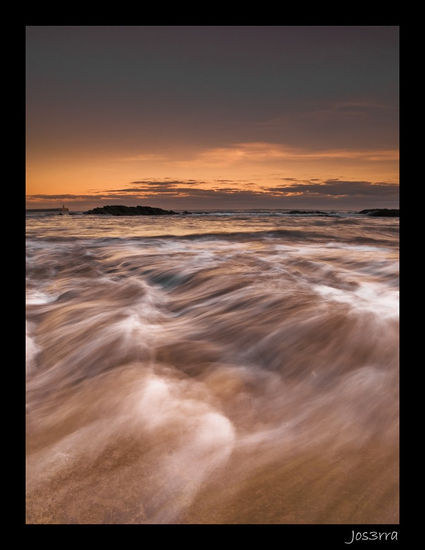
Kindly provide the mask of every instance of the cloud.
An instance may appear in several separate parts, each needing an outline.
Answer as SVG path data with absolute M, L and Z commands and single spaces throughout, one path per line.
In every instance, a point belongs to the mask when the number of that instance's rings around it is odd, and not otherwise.
M 306 180 L 308 183 L 297 183 L 295 184 L 269 188 L 269 191 L 278 195 L 291 195 L 295 193 L 310 197 L 314 196 L 321 197 L 348 197 L 365 198 L 374 196 L 386 199 L 398 199 L 399 186 L 395 184 L 385 182 L 355 181 L 349 180 L 329 179 L 317 184 L 315 178 L 314 183 L 309 183 L 314 180 Z
M 93 199 L 95 196 L 97 199 L 98 195 L 88 194 L 34 194 L 32 195 L 28 195 L 26 199 L 33 200 L 49 200 L 53 201 L 64 200 L 72 200 Z M 105 194 L 100 196 L 106 196 Z
M 151 191 L 153 190 L 158 191 L 170 189 L 176 189 L 182 186 L 186 186 L 199 185 L 206 183 L 205 181 L 197 180 L 175 180 L 169 179 L 159 180 L 155 180 L 138 180 L 130 182 L 130 185 L 137 185 L 137 187 L 129 187 L 117 189 L 108 190 L 108 192 L 113 193 L 133 193 Z
M 283 185 L 255 189 L 229 185 L 225 187 L 216 183 L 214 187 L 207 188 L 197 187 L 194 180 L 138 180 L 144 185 L 112 190 L 106 190 L 91 194 L 58 194 L 52 195 L 40 194 L 27 196 L 28 204 L 38 205 L 42 203 L 47 205 L 56 204 L 60 201 L 78 205 L 121 204 L 150 204 L 173 208 L 222 208 L 230 205 L 234 208 L 274 208 L 289 208 L 293 206 L 332 208 L 339 206 L 365 208 L 370 204 L 386 207 L 394 207 L 398 202 L 399 185 L 389 182 L 374 182 L 363 180 L 332 179 L 322 180 L 315 178 L 307 180 L 286 177 L 281 179 Z
M 129 183 L 136 186 L 108 190 L 107 193 L 114 197 L 119 196 L 115 194 L 124 194 L 144 196 L 153 192 L 156 193 L 173 193 L 178 192 L 184 189 L 187 190 L 189 186 L 194 186 L 204 184 L 204 181 L 196 180 L 173 180 L 166 179 L 162 180 L 137 180 Z
M 304 123 L 333 124 L 337 123 L 344 124 L 361 121 L 363 124 L 365 119 L 372 119 L 384 115 L 393 115 L 397 113 L 397 106 L 377 102 L 365 99 L 331 102 L 323 102 L 321 106 L 307 106 L 284 113 L 269 119 L 257 122 L 257 126 L 261 128 L 286 127 L 295 125 L 299 123 Z
M 131 182 L 131 184 L 134 184 L 142 186 L 141 188 L 152 187 L 173 187 L 191 185 L 200 185 L 206 183 L 205 181 L 188 179 L 190 180 L 173 180 L 166 179 L 162 180 L 140 180 Z
M 110 193 L 137 193 L 141 191 L 146 188 L 140 187 L 129 187 L 131 188 L 126 188 L 109 190 Z
M 372 162 L 397 161 L 400 153 L 395 149 L 387 149 L 383 150 L 377 149 L 354 150 L 350 149 L 333 149 L 317 150 L 288 146 L 283 144 L 266 142 L 247 142 L 234 144 L 223 147 L 212 148 L 202 151 L 191 160 L 175 161 L 175 164 L 187 167 L 198 164 L 206 166 L 219 164 L 230 165 L 242 163 L 267 163 L 277 161 L 313 160 L 317 161 L 324 160 L 354 160 Z

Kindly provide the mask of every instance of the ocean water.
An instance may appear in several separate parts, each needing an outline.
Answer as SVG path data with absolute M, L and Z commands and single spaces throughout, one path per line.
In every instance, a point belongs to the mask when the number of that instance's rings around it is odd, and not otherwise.
M 120 217 L 37 215 L 27 216 L 27 344 L 26 348 L 27 464 L 27 523 L 398 523 L 398 294 L 398 218 L 375 218 L 348 212 L 293 214 L 283 211 L 243 211 L 156 217 Z

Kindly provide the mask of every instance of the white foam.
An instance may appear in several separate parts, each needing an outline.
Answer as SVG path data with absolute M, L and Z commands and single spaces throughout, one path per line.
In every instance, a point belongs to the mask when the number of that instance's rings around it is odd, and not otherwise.
M 360 251 L 373 252 L 378 252 L 387 253 L 392 251 L 387 248 L 379 246 L 365 245 L 354 245 L 346 243 L 330 242 L 320 246 L 322 247 L 346 250 Z
M 381 316 L 388 317 L 398 318 L 399 308 L 399 291 L 385 287 L 379 283 L 369 282 L 362 282 L 353 290 L 345 290 L 322 284 L 313 285 L 314 291 L 324 298 L 338 302 L 349 304 L 353 308 L 359 310 L 366 310 Z
M 211 473 L 226 463 L 232 452 L 236 439 L 234 427 L 229 419 L 223 414 L 215 409 L 206 401 L 192 397 L 195 383 L 168 379 L 152 374 L 142 385 L 138 406 L 139 417 L 143 427 L 151 433 L 164 428 L 172 428 L 170 444 L 171 448 L 170 453 L 162 457 L 157 465 L 163 483 L 155 497 L 155 512 L 148 522 L 165 523 L 176 520 L 181 512 L 191 504 L 202 484 Z
M 40 305 L 52 302 L 57 298 L 57 295 L 48 294 L 42 291 L 38 290 L 28 290 L 26 294 L 26 305 Z
M 39 352 L 40 348 L 35 342 L 34 337 L 30 336 L 30 332 L 32 325 L 27 322 L 26 325 L 26 370 L 27 374 L 31 372 L 33 368 L 34 364 L 34 360 L 36 356 Z

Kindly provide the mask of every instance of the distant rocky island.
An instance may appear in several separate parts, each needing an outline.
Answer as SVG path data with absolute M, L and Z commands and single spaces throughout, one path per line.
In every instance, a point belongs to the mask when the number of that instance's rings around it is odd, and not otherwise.
M 147 206 L 142 206 L 106 205 L 108 206 L 99 207 L 83 212 L 83 214 L 92 215 L 102 215 L 125 216 L 135 216 L 146 215 L 150 216 L 155 215 L 176 215 L 177 212 L 170 210 L 166 210 L 159 208 Z
M 388 209 L 382 208 L 384 209 L 368 209 L 362 210 L 358 213 L 363 214 L 365 214 L 369 216 L 382 217 L 399 217 L 399 209 Z

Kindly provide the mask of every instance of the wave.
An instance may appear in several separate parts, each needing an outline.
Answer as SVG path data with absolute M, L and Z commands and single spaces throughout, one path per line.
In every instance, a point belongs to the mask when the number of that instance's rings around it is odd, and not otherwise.
M 396 233 L 387 232 L 394 224 L 381 220 L 345 227 L 344 231 L 318 230 L 313 221 L 303 231 L 278 228 L 203 234 L 201 229 L 189 235 L 145 236 L 131 234 L 140 227 L 113 221 L 114 237 L 87 229 L 87 220 L 62 239 L 64 222 L 37 229 L 28 241 L 27 296 L 27 523 L 396 523 L 398 515 L 398 261 Z M 171 228 L 180 231 L 179 221 Z

